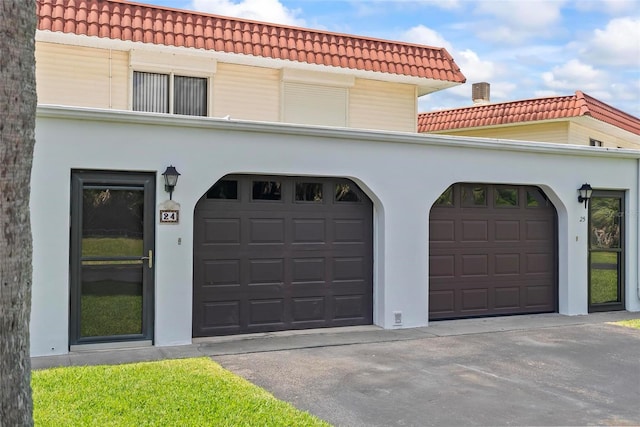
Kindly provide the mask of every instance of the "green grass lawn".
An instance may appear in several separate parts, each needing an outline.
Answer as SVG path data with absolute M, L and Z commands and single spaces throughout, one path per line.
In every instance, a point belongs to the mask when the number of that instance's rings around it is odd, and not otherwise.
M 615 324 L 619 325 L 633 328 L 640 329 L 640 319 L 630 319 L 632 320 L 627 320 L 623 321 L 615 322 Z
M 590 273 L 591 275 L 591 303 L 600 303 L 613 302 L 618 300 L 618 270 L 612 269 L 592 268 Z M 608 264 L 612 266 L 617 265 L 617 253 L 605 252 L 593 252 L 591 255 L 591 264 Z
M 82 257 L 95 256 L 105 257 L 116 256 L 142 256 L 143 252 L 143 243 L 142 239 L 120 237 L 116 238 L 103 237 L 101 238 L 88 238 L 86 237 L 82 239 Z
M 104 336 L 131 334 L 138 334 L 142 333 L 142 295 L 83 295 L 81 301 L 81 337 Z
M 327 426 L 330 425 L 309 414 L 298 410 L 288 403 L 276 399 L 266 391 L 227 371 L 207 358 L 199 358 L 107 366 L 68 367 L 32 371 L 32 382 L 35 426 L 255 426 Z

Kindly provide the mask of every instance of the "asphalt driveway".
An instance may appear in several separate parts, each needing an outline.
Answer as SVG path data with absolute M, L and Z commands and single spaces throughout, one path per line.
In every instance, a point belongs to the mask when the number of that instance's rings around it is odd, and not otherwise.
M 602 322 L 569 325 L 534 325 L 527 329 L 512 329 L 417 337 L 405 340 L 363 343 L 213 356 L 214 360 L 226 368 L 271 391 L 275 396 L 338 426 L 579 425 L 640 425 L 640 331 Z

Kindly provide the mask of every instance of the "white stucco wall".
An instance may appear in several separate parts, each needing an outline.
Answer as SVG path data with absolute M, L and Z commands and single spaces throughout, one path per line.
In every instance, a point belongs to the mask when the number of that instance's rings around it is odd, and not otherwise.
M 587 234 L 586 209 L 577 200 L 577 188 L 586 181 L 597 189 L 627 190 L 626 299 L 627 310 L 640 311 L 638 295 L 638 152 L 535 143 L 512 142 L 404 133 L 374 132 L 200 118 L 186 118 L 141 113 L 69 109 L 61 107 L 40 107 L 38 111 L 31 202 L 34 243 L 31 355 L 62 354 L 68 352 L 70 183 L 71 169 L 150 171 L 157 172 L 157 204 L 167 199 L 160 175 L 170 163 L 182 173 L 173 198 L 181 204 L 180 225 L 156 224 L 155 303 L 155 344 L 161 346 L 191 343 L 192 295 L 193 211 L 199 197 L 222 176 L 233 173 L 334 176 L 349 177 L 361 185 L 374 202 L 374 323 L 387 328 L 393 327 L 393 311 L 403 312 L 403 327 L 425 326 L 428 322 L 428 221 L 430 207 L 443 190 L 456 181 L 537 185 L 544 189 L 558 210 L 559 258 L 559 312 L 568 315 L 587 313 Z

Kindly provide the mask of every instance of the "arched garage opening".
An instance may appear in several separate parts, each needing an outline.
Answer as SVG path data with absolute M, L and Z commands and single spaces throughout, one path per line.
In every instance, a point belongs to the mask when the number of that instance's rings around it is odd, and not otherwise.
M 456 183 L 448 188 L 437 200 L 430 211 L 429 239 L 429 320 L 486 316 L 556 312 L 558 303 L 557 232 L 557 216 L 556 209 L 541 189 L 533 186 L 499 185 L 476 183 Z
M 195 208 L 194 221 L 193 337 L 198 337 L 287 330 L 372 324 L 373 311 L 373 203 L 353 181 L 339 178 L 241 175 L 227 175 L 214 184 L 198 202 Z

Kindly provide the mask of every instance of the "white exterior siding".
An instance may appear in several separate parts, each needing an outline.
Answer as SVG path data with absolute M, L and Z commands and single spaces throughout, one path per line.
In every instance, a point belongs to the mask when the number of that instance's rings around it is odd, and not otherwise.
M 111 109 L 128 109 L 129 70 L 128 72 L 129 53 L 121 51 L 38 42 L 36 46 L 36 71 L 38 102 L 42 104 L 51 104 Z
M 580 145 L 590 145 L 590 139 L 594 139 L 602 142 L 602 147 L 609 148 L 627 148 L 640 149 L 640 135 L 635 135 L 603 122 L 598 121 L 594 119 L 582 120 L 582 123 L 576 121 L 572 121 L 569 126 L 569 143 Z
M 417 124 L 417 95 L 415 86 L 399 84 L 392 84 L 370 80 L 357 79 L 353 88 L 350 89 L 349 104 L 349 125 L 354 128 L 375 129 L 410 132 L 416 132 Z
M 198 200 L 222 175 L 244 173 L 347 177 L 358 183 L 374 202 L 374 324 L 387 328 L 394 328 L 393 311 L 403 312 L 403 327 L 425 326 L 428 322 L 428 302 L 429 210 L 442 191 L 455 182 L 505 183 L 540 186 L 552 200 L 558 213 L 559 312 L 567 315 L 587 313 L 587 247 L 588 235 L 585 206 L 577 202 L 577 188 L 587 180 L 594 188 L 626 190 L 626 227 L 628 239 L 625 264 L 625 301 L 627 310 L 638 311 L 638 215 L 638 154 L 624 151 L 615 153 L 581 147 L 497 141 L 478 141 L 464 138 L 315 128 L 277 124 L 246 123 L 206 118 L 191 118 L 123 112 L 82 111 L 60 108 L 40 108 L 38 112 L 31 198 L 34 243 L 31 343 L 32 356 L 68 353 L 69 319 L 69 237 L 70 175 L 72 169 L 154 171 L 160 184 L 162 171 L 171 163 L 182 173 L 172 198 L 182 206 L 179 225 L 156 224 L 155 303 L 155 345 L 165 346 L 191 343 L 193 256 L 193 211 Z M 161 184 L 156 185 L 156 204 L 168 198 Z
M 247 66 L 219 63 L 214 83 L 213 98 L 214 107 L 212 115 L 216 117 L 230 116 L 231 118 L 238 119 L 276 122 L 280 120 L 280 70 Z
M 293 82 L 285 82 L 283 86 L 283 121 L 287 123 L 293 123 L 342 127 L 346 127 L 348 122 L 348 88 Z
M 490 138 L 545 142 L 552 143 L 569 143 L 569 126 L 568 122 L 548 122 L 528 125 L 508 125 L 497 127 L 467 129 L 436 132 L 434 133 L 462 136 Z M 588 145 L 588 143 L 580 145 Z

